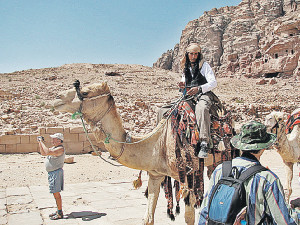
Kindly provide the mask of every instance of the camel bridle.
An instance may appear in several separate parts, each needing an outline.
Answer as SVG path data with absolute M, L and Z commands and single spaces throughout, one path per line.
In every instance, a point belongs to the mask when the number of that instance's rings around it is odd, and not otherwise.
M 82 113 L 82 108 L 83 102 L 85 98 L 81 93 L 80 90 L 80 84 L 79 80 L 76 80 L 73 85 L 74 85 L 77 95 L 77 96 L 81 102 L 78 111 L 74 113 L 72 117 L 76 117 L 76 115 L 79 115 L 82 122 L 83 128 L 85 132 L 86 136 L 92 147 L 94 152 L 101 158 L 105 161 L 115 166 L 119 166 L 114 164 L 104 159 L 101 155 L 95 148 L 95 147 L 89 137 L 88 134 L 83 118 Z M 90 99 L 90 100 L 97 99 L 103 97 L 111 97 L 111 95 L 112 94 L 109 93 L 105 94 L 91 98 Z M 101 121 L 105 116 L 110 111 L 114 104 L 111 104 L 110 106 L 101 117 L 99 120 L 101 123 Z M 122 144 L 121 150 L 118 156 L 114 158 L 117 160 L 120 158 L 124 151 L 124 144 Z M 102 131 L 107 137 L 105 141 L 106 143 L 110 143 L 106 140 L 110 140 L 108 139 L 111 138 L 110 134 L 108 134 L 104 131 L 102 127 L 101 128 Z
M 121 150 L 118 156 L 112 158 L 116 159 L 114 160 L 119 160 L 123 153 L 125 148 L 124 149 L 125 144 L 137 144 L 144 141 L 149 138 L 153 136 L 156 132 L 166 124 L 172 113 L 176 108 L 177 105 L 182 101 L 185 96 L 183 95 L 181 98 L 177 99 L 177 100 L 166 115 L 164 115 L 165 120 L 155 132 L 148 136 L 138 141 L 132 142 L 126 140 L 130 139 L 129 140 L 131 139 L 128 133 L 126 133 L 126 138 L 125 142 L 114 139 L 109 133 L 105 132 L 105 131 L 101 125 L 101 131 L 105 134 L 106 138 L 104 142 L 105 143 L 109 143 L 110 139 L 116 142 L 117 143 L 122 144 Z M 74 118 L 78 115 L 80 116 L 84 130 L 89 141 L 95 153 L 99 156 L 104 160 L 95 148 L 90 139 L 87 132 L 83 118 L 82 113 L 82 108 L 83 102 L 86 97 L 84 97 L 80 91 L 80 84 L 79 80 L 76 80 L 73 84 L 76 90 L 77 95 L 81 102 L 80 106 L 77 112 L 76 112 L 72 115 L 72 119 L 74 116 Z M 110 106 L 98 121 L 101 122 L 101 121 L 105 116 L 110 111 L 114 104 L 111 104 Z M 89 98 L 90 100 L 99 98 L 104 97 L 109 97 L 112 95 L 109 93 L 91 98 Z
M 274 125 L 271 129 L 272 134 L 273 132 L 274 128 L 275 130 L 275 134 L 277 135 L 279 127 L 279 121 L 275 118 L 276 123 Z
M 279 142 L 278 140 L 282 138 L 282 134 L 283 134 L 282 130 L 284 129 L 283 120 L 281 119 L 277 119 L 275 116 L 274 118 L 276 122 L 272 128 L 271 129 L 272 134 L 274 129 L 275 129 L 275 133 L 277 137 L 277 141 L 276 144 L 278 147 Z
M 76 80 L 73 85 L 74 85 L 77 95 L 77 96 L 81 102 L 78 110 L 77 113 L 81 114 L 82 112 L 82 108 L 83 102 L 86 97 L 82 95 L 82 93 L 80 91 L 80 84 L 79 80 Z M 102 95 L 96 96 L 88 99 L 91 100 L 92 100 L 104 97 L 111 97 L 111 93 L 109 92 L 110 93 L 106 93 Z M 111 104 L 109 108 L 107 110 L 101 117 L 99 120 L 100 121 L 104 118 L 106 114 L 110 111 L 113 106 L 113 104 Z

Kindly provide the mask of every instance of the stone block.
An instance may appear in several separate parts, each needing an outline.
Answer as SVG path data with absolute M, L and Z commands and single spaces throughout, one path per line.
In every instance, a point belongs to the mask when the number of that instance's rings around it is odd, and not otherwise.
M 38 130 L 39 134 L 42 135 L 46 133 L 46 128 L 44 127 L 39 127 Z
M 64 132 L 64 128 L 60 127 L 62 128 L 56 127 L 48 127 L 50 128 L 46 128 L 46 134 L 47 134 L 51 135 L 49 134 L 59 133 L 63 133 Z
M 37 141 L 37 137 L 40 136 L 44 136 L 45 137 L 44 133 L 43 135 L 41 134 L 42 135 L 37 135 L 33 134 L 35 135 L 31 135 L 29 136 L 30 142 L 29 143 L 33 144 L 37 144 L 38 142 Z
M 29 143 L 31 144 L 17 144 L 17 148 L 16 148 L 18 153 L 25 153 L 34 152 L 38 152 L 38 144 L 33 144 Z
M 0 153 L 5 153 L 6 151 L 6 145 L 0 145 Z
M 83 142 L 87 141 L 87 138 L 85 133 L 80 133 L 79 136 L 79 141 L 83 141 Z
M 21 140 L 21 144 L 26 144 L 30 143 L 30 135 L 20 135 Z
M 15 144 L 6 144 L 6 153 L 17 153 L 17 145 Z
M 4 136 L 0 136 L 0 144 L 17 144 L 21 143 L 21 140 L 20 135 L 2 135 Z
M 64 143 L 69 142 L 74 142 L 72 143 L 78 142 L 79 138 L 78 136 L 80 135 L 76 133 L 65 133 L 64 136 Z
M 67 155 L 68 154 L 82 154 L 84 152 L 83 143 L 84 142 L 79 142 L 73 143 L 75 142 L 66 142 L 68 143 L 64 143 L 64 147 L 65 147 Z
M 66 128 L 64 128 L 64 134 L 70 133 L 70 128 L 68 127 Z
M 83 127 L 71 127 L 70 129 L 70 133 L 84 133 L 84 131 Z

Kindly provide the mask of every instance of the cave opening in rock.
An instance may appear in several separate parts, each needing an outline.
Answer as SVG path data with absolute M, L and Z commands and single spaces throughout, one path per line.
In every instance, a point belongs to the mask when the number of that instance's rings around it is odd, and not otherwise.
M 272 73 L 267 73 L 265 74 L 265 78 L 273 78 L 278 76 L 279 74 L 279 72 L 276 72 Z

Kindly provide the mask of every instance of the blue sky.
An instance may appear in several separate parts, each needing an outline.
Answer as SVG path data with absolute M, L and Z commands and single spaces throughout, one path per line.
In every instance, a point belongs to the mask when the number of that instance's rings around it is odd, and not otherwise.
M 204 12 L 215 8 L 238 5 L 241 0 L 163 0 L 76 0 L 0 0 L 0 28 L 1 32 L 0 39 L 1 46 L 0 55 L 0 73 L 12 72 L 22 70 L 55 67 L 70 63 L 101 63 L 138 64 L 150 66 L 166 51 L 173 48 L 175 44 L 179 42 L 182 31 L 188 22 L 201 16 Z

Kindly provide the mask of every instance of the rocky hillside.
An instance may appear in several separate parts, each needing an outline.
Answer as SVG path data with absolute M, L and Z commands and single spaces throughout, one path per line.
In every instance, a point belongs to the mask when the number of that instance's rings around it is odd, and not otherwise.
M 201 45 L 203 54 L 205 58 L 215 70 L 218 77 L 224 77 L 232 75 L 241 75 L 251 77 L 281 77 L 300 76 L 300 1 L 298 0 L 242 0 L 238 6 L 215 8 L 206 12 L 197 19 L 190 21 L 182 32 L 179 43 L 171 50 L 169 50 L 161 56 L 152 66 L 178 72 L 180 72 L 179 63 L 188 44 L 195 41 Z
M 55 68 L 34 69 L 10 73 L 0 74 L 0 124 L 2 133 L 37 133 L 37 127 L 46 127 L 61 126 L 68 127 L 80 125 L 80 119 L 72 120 L 70 114 L 55 111 L 51 104 L 59 92 L 73 87 L 73 83 L 77 78 L 84 85 L 106 81 L 110 87 L 111 92 L 115 100 L 124 123 L 125 129 L 136 135 L 142 135 L 152 130 L 155 126 L 157 109 L 179 96 L 177 84 L 181 74 L 166 70 L 135 65 L 77 64 L 70 64 Z M 218 86 L 215 92 L 231 111 L 235 120 L 239 124 L 250 119 L 263 120 L 266 113 L 274 109 L 290 112 L 300 105 L 299 88 L 300 84 L 296 77 L 282 78 L 249 78 L 240 75 L 223 78 L 218 77 Z

